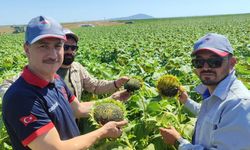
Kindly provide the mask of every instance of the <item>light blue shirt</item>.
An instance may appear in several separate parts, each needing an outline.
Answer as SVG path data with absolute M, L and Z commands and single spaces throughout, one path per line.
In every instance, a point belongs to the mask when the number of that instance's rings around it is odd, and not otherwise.
M 191 111 L 198 116 L 195 129 L 195 136 L 194 140 L 195 146 L 185 139 L 181 140 L 179 147 L 179 150 L 240 150 L 250 150 L 250 93 L 243 83 L 237 79 L 235 75 L 235 71 L 232 71 L 224 80 L 220 82 L 212 94 L 203 100 L 202 105 L 190 99 L 186 102 L 185 106 Z M 199 85 L 196 89 L 198 93 L 203 94 L 208 89 L 203 85 Z

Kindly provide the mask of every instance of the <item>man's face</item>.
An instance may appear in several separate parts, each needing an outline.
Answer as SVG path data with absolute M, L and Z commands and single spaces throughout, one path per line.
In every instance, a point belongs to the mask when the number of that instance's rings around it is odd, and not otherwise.
M 228 75 L 233 68 L 236 62 L 236 59 L 227 55 L 226 57 L 221 57 L 212 52 L 208 51 L 201 51 L 196 54 L 195 60 L 197 60 L 197 62 L 204 62 L 199 64 L 201 64 L 200 67 L 199 67 L 194 70 L 196 74 L 200 79 L 203 84 L 209 86 L 214 86 L 216 85 Z M 209 64 L 208 62 L 209 60 Z
M 77 43 L 73 38 L 68 38 L 66 42 L 65 41 L 64 50 L 64 56 L 63 65 L 69 66 L 70 65 L 71 65 L 74 60 L 76 54 L 77 48 L 78 50 Z
M 38 73 L 46 76 L 47 75 L 51 75 L 55 73 L 59 68 L 61 65 L 62 64 L 64 51 L 63 50 L 64 41 L 60 39 L 54 38 L 45 38 L 38 41 L 31 45 L 25 44 L 24 47 L 26 54 L 29 60 L 29 67 L 34 71 Z

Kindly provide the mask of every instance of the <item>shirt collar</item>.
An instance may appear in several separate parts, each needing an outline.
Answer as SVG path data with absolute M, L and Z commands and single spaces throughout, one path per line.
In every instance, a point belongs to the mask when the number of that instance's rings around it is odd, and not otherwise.
M 222 100 L 224 100 L 226 97 L 229 89 L 232 83 L 236 78 L 234 69 L 229 75 L 218 84 L 213 93 L 210 94 L 207 87 L 203 84 L 198 85 L 195 90 L 197 91 L 195 92 L 197 92 L 203 96 L 203 99 L 205 99 L 209 97 L 209 96 L 213 96 L 213 95 L 217 97 Z
M 23 77 L 25 81 L 32 85 L 42 88 L 46 87 L 49 83 L 49 82 L 39 77 L 35 74 L 30 71 L 28 67 L 29 66 L 25 66 L 23 70 L 23 72 L 21 76 Z M 54 76 L 55 79 L 58 79 L 59 77 L 56 73 Z

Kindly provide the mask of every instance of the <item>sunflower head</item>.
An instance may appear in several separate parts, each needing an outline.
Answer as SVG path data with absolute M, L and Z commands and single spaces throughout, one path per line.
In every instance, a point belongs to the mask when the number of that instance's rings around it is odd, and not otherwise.
M 140 89 L 142 86 L 142 81 L 140 80 L 135 78 L 131 78 L 129 81 L 124 84 L 124 89 L 125 89 L 129 92 L 133 92 Z
M 170 75 L 164 75 L 160 77 L 157 82 L 157 89 L 160 95 L 164 97 L 174 97 L 178 95 L 178 92 L 181 86 L 181 84 L 176 76 Z
M 91 120 L 93 124 L 98 126 L 103 125 L 110 121 L 119 121 L 123 120 L 126 112 L 125 106 L 119 101 L 113 100 L 115 99 L 108 98 L 96 102 L 93 107 L 91 113 Z

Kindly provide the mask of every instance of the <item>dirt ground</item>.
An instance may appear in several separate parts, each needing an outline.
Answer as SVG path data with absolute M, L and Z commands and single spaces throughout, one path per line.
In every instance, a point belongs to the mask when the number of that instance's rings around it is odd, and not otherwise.
M 72 29 L 81 27 L 83 25 L 90 24 L 96 26 L 109 26 L 118 25 L 125 24 L 121 22 L 105 21 L 93 21 L 91 22 L 84 22 L 68 23 L 62 23 L 63 27 Z M 13 33 L 14 29 L 12 27 L 8 26 L 0 26 L 0 34 L 7 33 Z

